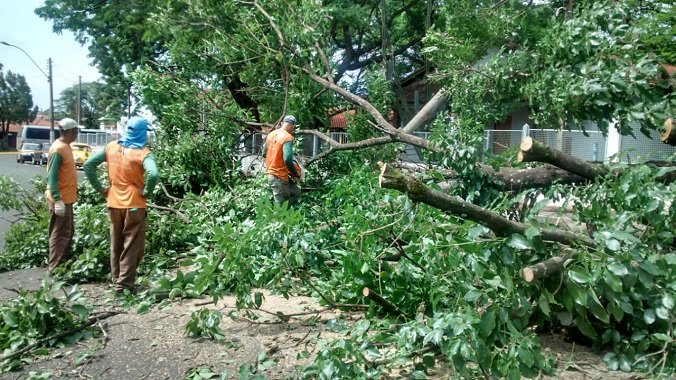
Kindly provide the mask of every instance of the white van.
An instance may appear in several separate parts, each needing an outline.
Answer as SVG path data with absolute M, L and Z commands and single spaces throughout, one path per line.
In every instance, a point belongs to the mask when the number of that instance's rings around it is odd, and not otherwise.
M 50 127 L 39 126 L 33 125 L 24 125 L 19 132 L 17 138 L 17 147 L 21 147 L 26 143 L 35 143 L 37 144 L 50 143 Z M 55 126 L 54 131 L 54 139 L 58 139 L 60 136 L 59 128 Z

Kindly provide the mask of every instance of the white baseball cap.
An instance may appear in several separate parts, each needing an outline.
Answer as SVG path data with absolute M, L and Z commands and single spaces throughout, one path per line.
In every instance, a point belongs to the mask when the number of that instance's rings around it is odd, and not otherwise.
M 69 130 L 74 128 L 78 128 L 78 123 L 74 120 L 70 118 L 64 118 L 59 121 L 59 125 L 62 130 Z

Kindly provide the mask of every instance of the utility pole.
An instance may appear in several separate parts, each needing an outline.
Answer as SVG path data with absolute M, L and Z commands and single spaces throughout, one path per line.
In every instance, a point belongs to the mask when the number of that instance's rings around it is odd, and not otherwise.
M 49 83 L 50 101 L 50 144 L 54 142 L 55 138 L 54 125 L 54 115 L 53 92 L 53 86 L 52 65 L 52 61 L 51 56 L 48 60 L 48 74 L 49 72 L 48 79 Z
M 79 126 L 81 123 L 81 76 L 79 76 L 78 92 L 77 101 L 77 122 Z

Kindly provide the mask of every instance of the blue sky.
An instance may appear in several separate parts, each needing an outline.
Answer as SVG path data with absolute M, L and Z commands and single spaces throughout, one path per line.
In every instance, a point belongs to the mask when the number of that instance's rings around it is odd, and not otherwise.
M 44 73 L 48 73 L 48 58 L 52 57 L 52 67 L 54 86 L 54 102 L 60 97 L 61 91 L 78 83 L 78 76 L 82 76 L 82 83 L 100 80 L 100 75 L 97 69 L 89 64 L 93 61 L 87 56 L 88 51 L 86 46 L 80 46 L 71 32 L 64 32 L 60 35 L 53 32 L 51 21 L 45 21 L 34 13 L 35 9 L 42 6 L 44 0 L 1 0 L 2 10 L 2 20 L 0 24 L 0 40 L 21 47 L 40 67 Z M 11 71 L 23 75 L 31 89 L 34 104 L 42 110 L 49 108 L 49 86 L 46 76 L 31 61 L 24 53 L 13 47 L 0 45 L 0 60 L 3 72 Z

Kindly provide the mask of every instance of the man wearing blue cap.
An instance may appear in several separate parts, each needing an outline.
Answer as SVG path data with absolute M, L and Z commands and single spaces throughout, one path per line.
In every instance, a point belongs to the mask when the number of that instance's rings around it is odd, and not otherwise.
M 122 139 L 108 143 L 105 149 L 90 157 L 83 165 L 86 177 L 94 188 L 106 197 L 109 212 L 111 247 L 111 277 L 116 291 L 134 291 L 137 269 L 145 251 L 146 200 L 156 185 L 159 176 L 155 161 L 150 149 L 146 146 L 148 126 L 147 121 L 140 117 L 133 117 L 126 123 L 126 130 Z M 109 187 L 103 187 L 99 181 L 96 168 L 105 161 L 107 165 Z
M 288 201 L 289 206 L 296 204 L 302 191 L 296 182 L 301 176 L 301 168 L 294 165 L 293 146 L 294 136 L 293 136 L 297 123 L 296 118 L 291 115 L 287 115 L 283 119 L 280 127 L 269 133 L 263 146 L 262 153 L 265 158 L 265 164 L 268 177 L 268 182 L 272 189 L 275 202 L 281 205 Z

